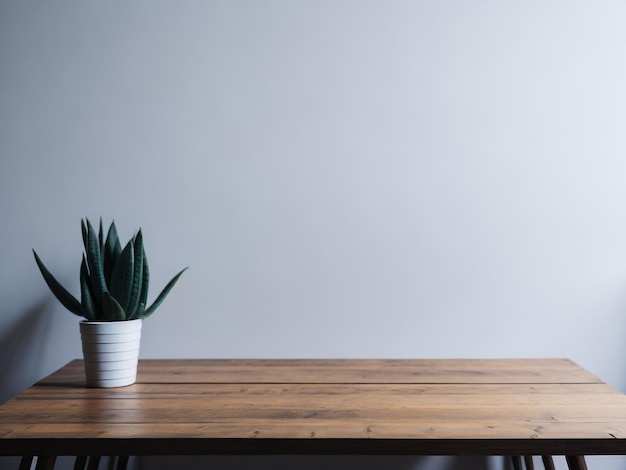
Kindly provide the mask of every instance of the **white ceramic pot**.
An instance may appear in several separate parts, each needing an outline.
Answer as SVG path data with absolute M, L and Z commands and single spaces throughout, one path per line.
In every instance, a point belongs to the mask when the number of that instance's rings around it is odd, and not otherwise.
M 140 345 L 142 322 L 141 318 L 136 320 L 109 322 L 96 322 L 84 321 L 80 323 L 80 328 L 87 386 L 92 387 L 116 387 L 130 385 L 136 382 L 137 367 Z

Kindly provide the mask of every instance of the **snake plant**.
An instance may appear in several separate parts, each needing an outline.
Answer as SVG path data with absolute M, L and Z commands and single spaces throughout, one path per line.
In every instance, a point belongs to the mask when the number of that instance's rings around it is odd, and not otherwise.
M 81 221 L 84 252 L 80 272 L 80 282 L 81 300 L 79 301 L 61 285 L 43 264 L 37 253 L 33 250 L 36 262 L 46 283 L 55 296 L 69 311 L 90 321 L 121 321 L 146 318 L 151 315 L 167 296 L 186 268 L 173 277 L 150 306 L 146 308 L 149 280 L 149 270 L 143 243 L 143 238 L 141 228 L 122 249 L 114 222 L 111 223 L 105 239 L 101 219 L 98 235 L 87 218 Z

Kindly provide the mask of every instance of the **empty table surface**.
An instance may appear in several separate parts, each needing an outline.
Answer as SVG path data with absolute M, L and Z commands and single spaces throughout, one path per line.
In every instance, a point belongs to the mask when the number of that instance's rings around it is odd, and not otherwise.
M 0 407 L 0 455 L 320 454 L 509 455 L 553 455 L 626 454 L 626 397 L 592 374 L 567 359 L 450 359 L 244 360 L 140 360 L 137 383 L 126 387 L 106 389 L 86 388 L 82 361 L 75 360 Z

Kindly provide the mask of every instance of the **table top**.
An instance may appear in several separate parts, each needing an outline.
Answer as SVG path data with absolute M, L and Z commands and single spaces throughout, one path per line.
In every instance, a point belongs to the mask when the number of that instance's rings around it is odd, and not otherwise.
M 82 361 L 75 360 L 0 407 L 0 455 L 30 455 L 294 454 L 551 455 L 626 454 L 626 397 L 568 359 L 472 359 L 247 360 L 140 360 L 136 385 L 109 389 L 86 388 Z

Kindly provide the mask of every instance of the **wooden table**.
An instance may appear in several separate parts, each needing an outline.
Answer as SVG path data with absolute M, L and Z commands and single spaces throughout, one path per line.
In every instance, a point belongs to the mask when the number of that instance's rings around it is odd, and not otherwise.
M 490 360 L 141 360 L 136 385 L 111 389 L 86 389 L 82 361 L 75 360 L 0 407 L 0 455 L 51 456 L 63 455 L 336 454 L 453 455 L 563 455 L 626 454 L 626 397 L 567 359 Z

